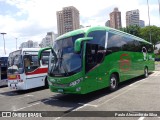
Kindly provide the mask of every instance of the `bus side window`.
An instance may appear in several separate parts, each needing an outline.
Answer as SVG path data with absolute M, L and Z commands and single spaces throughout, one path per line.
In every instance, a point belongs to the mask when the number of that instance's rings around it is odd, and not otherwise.
M 119 35 L 109 32 L 108 37 L 107 51 L 111 51 L 107 53 L 109 54 L 113 52 L 116 52 L 121 50 L 123 45 L 125 45 L 125 42 L 123 41 L 123 37 Z
M 30 67 L 31 66 L 31 62 L 29 58 L 25 58 L 24 60 L 24 64 L 26 68 Z
M 42 65 L 48 65 L 49 61 L 49 56 L 50 52 L 47 51 L 47 52 L 42 53 Z

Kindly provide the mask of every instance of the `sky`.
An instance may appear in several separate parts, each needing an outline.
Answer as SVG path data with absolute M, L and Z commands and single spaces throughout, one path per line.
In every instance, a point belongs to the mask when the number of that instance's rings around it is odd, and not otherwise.
M 63 9 L 63 7 L 74 6 L 79 10 L 80 16 L 80 24 L 84 26 L 98 26 L 96 25 L 104 26 L 106 21 L 109 20 L 109 13 L 111 13 L 115 7 L 118 7 L 119 11 L 121 11 L 122 26 L 124 27 L 126 26 L 126 22 L 125 18 L 126 12 L 132 10 L 139 9 L 140 15 L 140 19 L 145 21 L 145 25 L 149 25 L 147 0 L 98 0 L 100 1 L 94 0 L 0 0 L 0 33 L 4 32 L 8 33 L 4 35 L 5 42 L 6 56 L 12 51 L 16 50 L 16 37 L 17 39 L 17 43 L 18 49 L 22 42 L 25 42 L 29 40 L 40 43 L 42 39 L 46 36 L 47 32 L 52 32 L 57 33 L 57 24 L 56 11 L 59 11 Z M 158 0 L 148 0 L 149 4 L 150 25 L 155 25 L 160 27 L 160 17 Z M 3 37 L 4 36 L 0 35 L 0 56 L 4 56 L 4 42 Z

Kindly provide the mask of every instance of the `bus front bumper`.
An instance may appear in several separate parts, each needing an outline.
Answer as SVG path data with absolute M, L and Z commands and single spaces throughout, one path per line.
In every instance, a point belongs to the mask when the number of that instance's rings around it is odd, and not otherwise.
M 55 87 L 51 85 L 49 85 L 49 87 L 52 92 L 56 92 L 64 94 L 84 94 L 82 91 L 82 90 L 81 86 L 70 87 L 66 88 Z

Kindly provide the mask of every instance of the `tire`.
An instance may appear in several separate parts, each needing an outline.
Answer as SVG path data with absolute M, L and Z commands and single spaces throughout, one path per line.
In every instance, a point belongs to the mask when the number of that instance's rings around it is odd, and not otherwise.
M 116 91 L 118 87 L 118 76 L 116 74 L 112 74 L 110 77 L 110 87 L 109 88 L 111 92 Z
M 45 88 L 49 88 L 49 86 L 48 81 L 46 76 L 45 81 Z
M 144 77 L 147 78 L 148 76 L 148 68 L 146 66 L 144 69 Z

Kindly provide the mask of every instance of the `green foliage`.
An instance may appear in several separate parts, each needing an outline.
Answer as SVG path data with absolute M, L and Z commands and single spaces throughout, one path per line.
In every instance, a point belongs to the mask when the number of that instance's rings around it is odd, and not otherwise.
M 151 43 L 155 46 L 158 41 L 160 41 L 160 27 L 154 26 L 147 26 L 143 28 L 141 28 L 140 33 L 140 37 L 141 37 L 146 40 L 150 42 L 153 42 Z M 151 41 L 150 38 L 150 34 L 151 36 Z
M 120 30 L 128 33 L 136 36 L 140 37 L 140 27 L 137 25 L 133 25 L 129 26 L 125 27 L 127 28 L 123 27 L 125 28 L 120 28 Z

